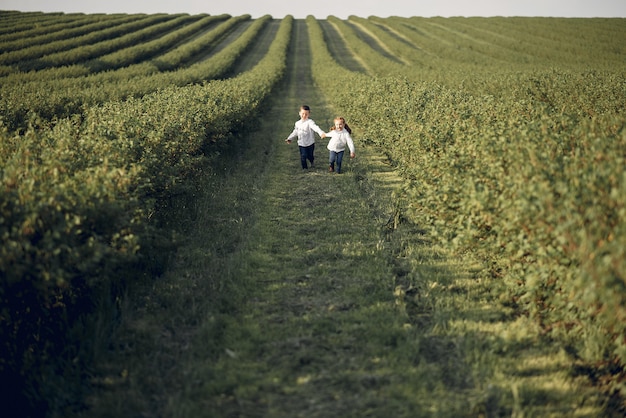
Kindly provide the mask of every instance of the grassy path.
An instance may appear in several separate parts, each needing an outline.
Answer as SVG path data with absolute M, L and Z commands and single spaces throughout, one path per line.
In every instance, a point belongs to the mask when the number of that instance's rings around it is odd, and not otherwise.
M 317 140 L 316 169 L 301 171 L 297 146 L 283 143 L 298 117 L 298 107 L 305 103 L 312 107 L 312 118 L 323 127 L 329 126 L 335 113 L 312 85 L 305 21 L 295 21 L 287 78 L 270 101 L 251 132 L 233 139 L 235 148 L 223 151 L 221 159 L 207 172 L 194 200 L 180 205 L 179 214 L 186 227 L 179 251 L 168 272 L 127 305 L 121 324 L 93 373 L 94 393 L 88 400 L 89 408 L 74 415 L 86 417 L 150 416 L 157 417 L 319 417 L 598 416 L 600 404 L 592 391 L 586 391 L 575 377 L 568 375 L 566 355 L 539 344 L 523 318 L 515 318 L 498 304 L 486 281 L 446 259 L 409 224 L 393 231 L 388 227 L 394 216 L 392 193 L 400 182 L 378 156 L 356 141 L 357 159 L 345 161 L 345 174 L 337 175 L 326 172 L 326 140 Z
M 216 360 L 194 365 L 190 382 L 203 382 L 186 388 L 173 416 L 343 416 L 381 406 L 386 400 L 376 399 L 375 392 L 394 378 L 387 366 L 378 366 L 398 337 L 388 333 L 390 327 L 397 333 L 404 334 L 390 290 L 392 275 L 383 251 L 379 251 L 382 220 L 374 218 L 355 180 L 356 173 L 353 162 L 347 162 L 345 175 L 331 175 L 326 170 L 327 153 L 324 141 L 318 141 L 316 169 L 301 171 L 297 146 L 284 144 L 282 140 L 292 130 L 300 103 L 308 103 L 313 109 L 312 117 L 323 127 L 331 125 L 332 115 L 314 88 L 310 77 L 307 34 L 303 23 L 297 23 L 292 44 L 290 72 L 282 91 L 277 92 L 278 100 L 270 107 L 257 135 L 273 137 L 277 144 L 268 167 L 256 210 L 256 220 L 243 247 L 233 278 L 241 298 L 235 312 L 213 316 L 201 331 L 214 342 L 221 340 L 219 347 L 212 347 Z

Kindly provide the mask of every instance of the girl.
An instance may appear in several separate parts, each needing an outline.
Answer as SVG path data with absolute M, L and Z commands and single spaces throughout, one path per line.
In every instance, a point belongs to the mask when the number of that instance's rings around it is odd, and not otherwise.
M 343 117 L 336 117 L 334 120 L 334 125 L 326 135 L 331 137 L 327 146 L 329 153 L 329 172 L 341 173 L 341 168 L 344 152 L 347 144 L 350 151 L 350 157 L 355 158 L 355 149 L 353 141 L 351 137 L 351 130 Z

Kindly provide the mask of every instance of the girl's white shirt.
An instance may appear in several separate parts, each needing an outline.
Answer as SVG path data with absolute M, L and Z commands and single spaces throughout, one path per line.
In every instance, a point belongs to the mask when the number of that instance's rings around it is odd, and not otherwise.
M 327 146 L 330 151 L 340 152 L 345 150 L 346 146 L 347 145 L 351 153 L 355 152 L 354 144 L 350 134 L 347 130 L 343 129 L 339 130 L 332 130 L 325 135 L 331 137 Z
M 321 136 L 324 132 L 312 119 L 307 119 L 303 121 L 301 120 L 296 121 L 292 133 L 288 136 L 288 140 L 292 140 L 297 137 L 298 139 L 297 143 L 300 146 L 306 147 L 315 144 L 315 139 L 314 132 Z

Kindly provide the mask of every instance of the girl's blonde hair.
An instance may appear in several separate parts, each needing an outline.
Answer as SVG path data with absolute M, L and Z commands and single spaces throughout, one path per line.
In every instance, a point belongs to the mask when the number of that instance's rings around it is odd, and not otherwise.
M 350 135 L 353 132 L 346 122 L 344 117 L 338 116 L 336 118 L 335 116 L 334 122 L 339 121 L 343 122 L 344 128 Z M 335 127 L 333 123 L 333 126 L 331 126 L 330 130 L 335 130 Z

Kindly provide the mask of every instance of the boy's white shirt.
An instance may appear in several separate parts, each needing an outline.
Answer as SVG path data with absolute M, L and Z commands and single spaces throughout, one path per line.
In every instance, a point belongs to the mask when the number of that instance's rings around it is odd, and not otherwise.
M 324 132 L 313 120 L 309 118 L 310 119 L 296 121 L 293 132 L 288 136 L 288 140 L 292 140 L 297 137 L 298 141 L 297 140 L 298 145 L 306 147 L 315 144 L 315 139 L 314 132 L 321 136 Z
M 347 145 L 351 153 L 355 152 L 354 144 L 350 134 L 347 130 L 343 129 L 339 131 L 337 130 L 332 130 L 325 135 L 331 137 L 328 144 L 327 148 L 331 151 L 339 152 L 344 151 Z

